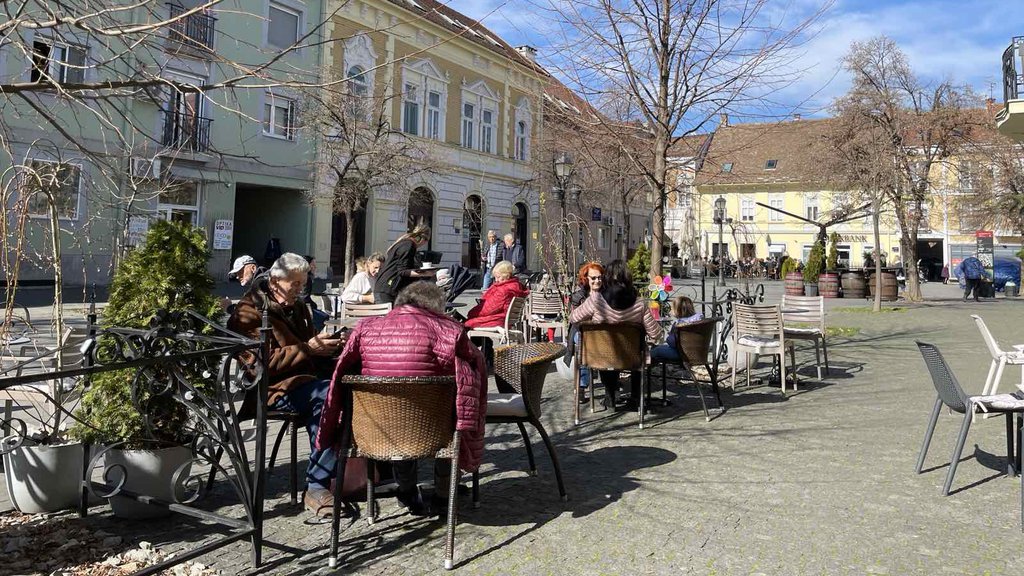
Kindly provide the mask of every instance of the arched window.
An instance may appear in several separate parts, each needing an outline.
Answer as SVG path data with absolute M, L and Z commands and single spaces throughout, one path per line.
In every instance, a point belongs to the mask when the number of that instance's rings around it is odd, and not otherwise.
M 470 195 L 465 201 L 463 213 L 462 244 L 462 265 L 470 269 L 479 269 L 481 265 L 481 246 L 483 206 L 482 198 L 476 195 Z
M 358 96 L 366 96 L 369 92 L 369 87 L 364 69 L 360 66 L 352 66 L 347 73 L 349 93 Z

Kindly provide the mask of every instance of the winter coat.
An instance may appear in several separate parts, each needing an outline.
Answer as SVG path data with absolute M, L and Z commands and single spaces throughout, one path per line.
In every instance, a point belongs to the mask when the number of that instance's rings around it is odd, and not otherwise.
M 268 276 L 262 276 L 254 280 L 250 288 L 236 305 L 227 323 L 227 328 L 252 339 L 259 339 L 259 330 L 262 325 L 262 309 L 267 306 L 271 331 L 268 336 L 270 351 L 268 363 L 269 388 L 268 403 L 272 404 L 276 399 L 288 391 L 318 378 L 317 373 L 322 370 L 322 358 L 313 354 L 306 343 L 316 332 L 307 306 L 300 300 L 289 306 L 282 306 L 271 298 L 268 291 Z
M 521 244 L 516 240 L 511 247 L 506 247 L 504 258 L 512 263 L 515 269 L 515 274 L 520 274 L 525 272 L 527 267 L 525 250 Z
M 975 280 L 984 277 L 991 277 L 991 275 L 987 272 L 979 259 L 972 256 L 966 258 L 956 267 L 955 271 L 958 278 L 963 278 Z
M 456 428 L 462 432 L 458 466 L 467 472 L 477 470 L 483 451 L 483 438 L 487 401 L 487 372 L 484 358 L 467 337 L 461 325 L 445 316 L 412 305 L 405 305 L 394 309 L 385 316 L 368 318 L 360 322 L 352 332 L 338 361 L 323 410 L 316 440 L 316 448 L 323 449 L 339 443 L 343 395 L 341 375 L 358 374 L 374 376 L 421 376 L 454 375 L 456 379 Z
M 639 324 L 643 325 L 650 340 L 658 340 L 662 334 L 661 327 L 652 315 L 646 301 L 642 298 L 636 298 L 632 306 L 621 310 L 614 309 L 605 299 L 601 292 L 592 292 L 585 302 L 580 306 L 572 311 L 570 315 L 570 323 L 586 322 L 618 324 L 623 323 Z
M 505 316 L 513 298 L 518 297 L 525 297 L 529 296 L 529 291 L 523 288 L 517 278 L 512 278 L 492 285 L 484 292 L 482 301 L 468 312 L 465 326 L 471 328 L 504 326 Z

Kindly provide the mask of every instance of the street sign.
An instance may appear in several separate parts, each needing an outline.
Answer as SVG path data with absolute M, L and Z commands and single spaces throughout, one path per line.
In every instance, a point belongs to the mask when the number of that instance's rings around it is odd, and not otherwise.
M 976 232 L 976 245 L 977 257 L 984 267 L 986 271 L 990 274 L 990 278 L 994 278 L 993 274 L 994 262 L 994 240 L 992 231 L 980 230 Z
M 593 207 L 591 215 L 591 221 L 595 221 L 598 222 L 602 221 L 602 209 L 599 207 Z

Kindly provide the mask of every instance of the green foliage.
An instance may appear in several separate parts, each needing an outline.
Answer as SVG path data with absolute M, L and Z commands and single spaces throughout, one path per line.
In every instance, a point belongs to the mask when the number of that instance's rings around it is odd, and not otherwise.
M 780 273 L 783 279 L 788 274 L 797 270 L 801 261 L 791 258 L 787 258 L 782 262 Z
M 641 243 L 627 264 L 632 276 L 635 285 L 642 287 L 649 285 L 650 263 L 651 254 L 646 244 Z
M 1024 260 L 1024 248 L 1021 248 L 1020 250 L 1016 252 L 1016 256 L 1021 259 Z
M 184 224 L 158 221 L 152 225 L 143 243 L 128 255 L 114 275 L 109 302 L 103 313 L 101 325 L 107 327 L 147 328 L 157 310 L 180 311 L 191 310 L 215 320 L 222 314 L 217 298 L 211 293 L 215 283 L 206 268 L 210 253 L 203 230 Z M 137 400 L 149 416 L 154 429 L 148 431 L 132 399 L 132 381 L 136 374 L 136 370 L 122 370 L 98 374 L 93 377 L 76 415 L 82 422 L 75 425 L 71 431 L 72 436 L 91 443 L 106 443 L 125 442 L 128 448 L 144 448 L 147 439 L 168 443 L 186 443 L 190 440 L 187 423 L 188 413 L 177 401 L 165 395 L 144 394 Z M 186 369 L 192 382 L 201 383 L 200 368 Z M 98 355 L 103 356 L 110 343 L 103 342 Z
M 836 270 L 839 256 L 838 245 L 842 240 L 840 236 L 837 232 L 834 232 L 830 235 L 829 240 L 830 244 L 828 254 L 826 261 L 826 270 Z
M 809 255 L 803 271 L 803 275 L 805 283 L 816 283 L 821 273 L 824 264 L 825 250 L 824 245 L 820 242 L 816 242 L 813 247 Z

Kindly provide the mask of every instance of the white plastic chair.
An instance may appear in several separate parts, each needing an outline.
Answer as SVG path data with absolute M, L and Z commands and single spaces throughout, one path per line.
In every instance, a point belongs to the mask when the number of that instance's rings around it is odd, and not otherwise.
M 977 315 L 972 315 L 988 347 L 992 358 L 982 395 L 994 395 L 1001 381 L 1003 370 L 1007 364 L 1022 366 L 1022 371 L 1020 389 L 1024 390 L 1024 350 L 1003 351 L 987 327 L 983 319 Z
M 509 303 L 503 326 L 471 328 L 467 334 L 470 338 L 480 337 L 490 339 L 496 345 L 516 343 L 525 343 L 524 314 L 527 299 L 520 297 L 514 297 Z

